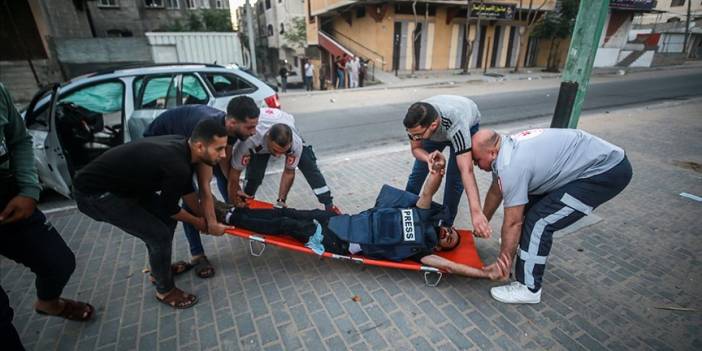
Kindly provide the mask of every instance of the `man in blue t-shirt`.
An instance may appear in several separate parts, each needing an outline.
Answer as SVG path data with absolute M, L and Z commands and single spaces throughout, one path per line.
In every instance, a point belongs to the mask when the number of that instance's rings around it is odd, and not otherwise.
M 189 137 L 197 124 L 201 121 L 207 119 L 218 119 L 225 126 L 228 136 L 226 152 L 226 157 L 220 161 L 218 166 L 210 167 L 203 165 L 198 166 L 197 171 L 201 208 L 207 221 L 207 232 L 214 235 L 222 235 L 224 231 L 224 226 L 216 221 L 213 204 L 211 196 L 202 196 L 211 193 L 210 184 L 213 174 L 217 181 L 218 189 L 226 201 L 228 200 L 227 187 L 227 178 L 232 147 L 237 141 L 245 140 L 255 133 L 258 122 L 259 109 L 254 100 L 247 96 L 239 96 L 230 100 L 226 112 L 204 105 L 186 105 L 166 111 L 152 122 L 144 134 L 145 137 L 174 134 Z M 184 232 L 189 243 L 192 259 L 191 264 L 186 264 L 177 269 L 187 270 L 194 264 L 196 273 L 200 278 L 208 278 L 214 275 L 214 268 L 206 257 L 199 232 L 194 226 L 184 222 Z M 194 210 L 184 206 L 189 211 Z

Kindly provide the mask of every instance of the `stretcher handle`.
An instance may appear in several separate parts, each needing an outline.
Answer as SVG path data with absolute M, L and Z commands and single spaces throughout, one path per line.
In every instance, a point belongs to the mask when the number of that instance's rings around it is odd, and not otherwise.
M 438 271 L 433 272 L 431 271 L 426 271 L 425 273 L 424 271 L 424 276 L 425 284 L 430 287 L 437 287 L 440 282 L 442 278 L 443 274 L 442 272 Z M 433 276 L 437 277 L 434 279 L 432 279 L 432 275 Z
M 249 241 L 250 254 L 253 256 L 258 257 L 262 255 L 265 250 L 266 246 L 266 245 L 265 241 L 256 240 L 252 238 Z M 254 244 L 255 242 L 260 249 L 255 249 Z

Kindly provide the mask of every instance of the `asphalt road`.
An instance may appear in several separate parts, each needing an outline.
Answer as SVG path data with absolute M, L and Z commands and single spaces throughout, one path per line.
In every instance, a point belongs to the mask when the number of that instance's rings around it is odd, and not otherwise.
M 308 113 L 296 113 L 296 124 L 308 143 L 313 145 L 318 155 L 341 152 L 393 143 L 407 139 L 401 121 L 410 102 L 404 102 L 370 107 L 360 107 Z M 638 105 L 667 100 L 685 99 L 702 95 L 702 72 L 697 71 L 640 79 L 632 79 L 591 84 L 583 109 L 584 114 L 604 109 L 613 109 Z M 481 126 L 485 126 L 524 119 L 552 116 L 558 95 L 558 88 L 553 88 L 472 96 L 466 95 L 477 103 L 482 115 Z

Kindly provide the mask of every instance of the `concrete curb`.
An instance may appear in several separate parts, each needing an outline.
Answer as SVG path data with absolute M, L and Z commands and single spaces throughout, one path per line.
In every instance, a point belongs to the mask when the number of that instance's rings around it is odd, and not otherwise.
M 501 77 L 486 76 L 482 74 L 471 74 L 469 79 L 454 79 L 464 77 L 458 74 L 448 75 L 443 78 L 436 78 L 431 81 L 419 82 L 409 78 L 405 81 L 398 84 L 388 84 L 382 83 L 372 86 L 352 89 L 332 90 L 306 92 L 293 92 L 285 93 L 284 97 L 292 97 L 316 95 L 325 95 L 383 90 L 411 88 L 441 86 L 449 86 L 459 84 L 467 84 L 479 82 L 493 82 L 515 80 L 535 80 L 560 78 L 562 73 L 535 72 L 530 73 L 520 73 L 516 75 L 509 73 L 504 74 L 496 73 L 503 76 Z M 702 61 L 693 61 L 682 65 L 663 66 L 639 68 L 622 68 L 618 67 L 594 69 L 592 76 L 597 77 L 602 77 L 614 75 L 623 75 L 655 71 L 692 69 L 702 67 Z

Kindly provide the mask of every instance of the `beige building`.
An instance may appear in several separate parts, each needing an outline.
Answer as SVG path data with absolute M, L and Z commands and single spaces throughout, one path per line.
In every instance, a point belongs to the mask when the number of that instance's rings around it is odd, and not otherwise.
M 391 71 L 411 71 L 414 65 L 415 70 L 445 70 L 461 68 L 466 56 L 466 1 L 445 0 L 416 3 L 417 20 L 412 9 L 412 1 L 387 1 L 383 2 L 356 0 L 306 0 L 305 5 L 307 24 L 308 45 L 319 48 L 321 62 L 331 62 L 332 57 L 346 53 L 363 57 L 369 60 L 376 70 Z M 468 39 L 475 39 L 475 46 L 469 61 L 469 68 L 496 68 L 513 67 L 516 63 L 520 41 L 527 40 L 519 35 L 524 29 L 529 5 L 540 14 L 555 9 L 556 0 L 523 0 L 521 9 L 517 0 L 494 0 L 481 3 L 476 0 L 469 21 Z M 525 45 L 534 55 L 536 45 Z M 529 59 L 529 53 L 524 58 Z

